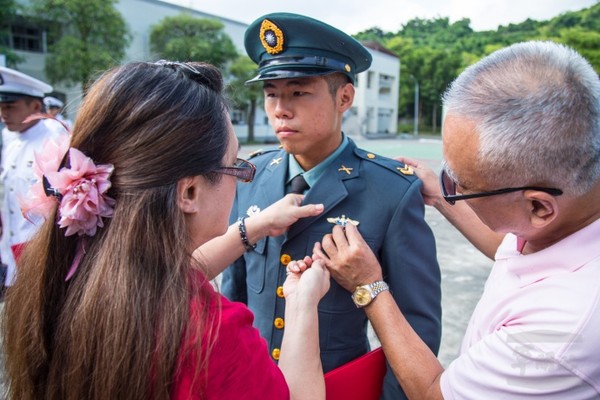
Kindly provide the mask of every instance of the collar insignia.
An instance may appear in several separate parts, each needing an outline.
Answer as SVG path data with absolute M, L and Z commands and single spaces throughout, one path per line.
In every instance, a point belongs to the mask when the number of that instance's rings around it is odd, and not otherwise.
M 353 169 L 353 168 L 346 167 L 343 165 L 342 164 L 341 168 L 338 169 L 338 171 L 343 171 L 347 173 L 349 175 L 350 175 Z
M 400 167 L 395 168 L 404 175 L 414 175 L 414 171 L 412 167 L 408 165 L 404 165 L 406 166 L 402 168 Z
M 270 166 L 273 165 L 279 165 L 282 160 L 282 157 L 278 157 L 280 158 L 275 158 L 271 160 L 270 165 Z

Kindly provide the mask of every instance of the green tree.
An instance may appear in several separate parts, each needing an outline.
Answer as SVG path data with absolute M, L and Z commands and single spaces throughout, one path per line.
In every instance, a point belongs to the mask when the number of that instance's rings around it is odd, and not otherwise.
M 387 33 L 383 31 L 377 27 L 373 27 L 352 36 L 360 41 L 373 41 L 382 44 L 386 41 L 394 37 L 393 33 Z
M 596 72 L 600 74 L 600 1 L 592 7 L 578 11 L 564 13 L 552 19 L 543 26 L 540 30 L 541 38 L 551 40 L 568 45 L 577 51 L 590 62 Z
M 18 7 L 15 0 L 0 0 L 0 54 L 3 54 L 6 58 L 6 62 L 7 66 L 13 67 L 17 65 L 18 63 L 23 61 L 23 59 L 11 50 L 8 45 L 9 43 L 11 32 L 11 23 L 16 20 Z
M 63 82 L 72 85 L 80 85 L 84 94 L 95 75 L 119 63 L 125 55 L 125 51 L 130 41 L 130 36 L 124 19 L 115 7 L 118 0 L 33 0 L 34 9 L 41 21 L 53 21 L 48 24 L 49 32 L 49 52 L 44 69 L 51 83 Z
M 224 26 L 220 21 L 213 19 L 196 18 L 186 13 L 175 16 L 165 18 L 151 29 L 150 41 L 151 49 L 159 58 L 182 61 L 204 61 L 219 67 L 223 67 L 238 56 L 235 46 L 230 38 L 224 31 Z
M 471 29 L 469 19 L 463 19 L 450 24 L 448 17 L 429 19 L 416 18 L 409 21 L 396 33 L 385 32 L 375 26 L 356 35 L 357 39 L 377 41 L 400 57 L 401 67 L 399 98 L 399 117 L 413 115 L 414 105 L 415 81 L 420 85 L 419 116 L 432 125 L 434 131 L 441 119 L 439 108 L 441 97 L 449 84 L 462 70 L 492 52 L 517 42 L 532 40 L 551 40 L 568 45 L 576 50 L 590 62 L 596 71 L 600 73 L 600 0 L 595 5 L 578 11 L 566 12 L 546 21 L 539 21 L 528 19 L 522 22 L 499 27 L 495 30 L 476 32 Z
M 412 39 L 400 37 L 392 39 L 388 42 L 387 47 L 398 55 L 401 61 L 401 78 L 399 110 L 410 115 L 414 107 L 414 92 L 415 80 L 419 83 L 419 116 L 431 122 L 430 125 L 435 132 L 441 120 L 440 106 L 441 102 L 441 96 L 445 91 L 452 80 L 457 76 L 463 65 L 463 52 L 442 48 L 435 48 L 423 45 L 417 46 Z
M 231 79 L 227 88 L 228 94 L 235 106 L 240 109 L 246 109 L 246 121 L 248 128 L 247 142 L 253 142 L 255 137 L 254 132 L 254 127 L 257 105 L 263 94 L 262 85 L 258 84 L 254 84 L 246 85 L 245 82 L 253 78 L 257 73 L 257 66 L 250 58 L 244 55 L 241 55 L 233 61 L 229 68 Z
M 560 31 L 560 36 L 554 40 L 560 43 L 567 45 L 580 53 L 583 57 L 587 59 L 594 68 L 596 72 L 600 75 L 600 32 L 596 31 L 593 31 L 578 27 L 574 27 L 569 29 L 564 29 Z

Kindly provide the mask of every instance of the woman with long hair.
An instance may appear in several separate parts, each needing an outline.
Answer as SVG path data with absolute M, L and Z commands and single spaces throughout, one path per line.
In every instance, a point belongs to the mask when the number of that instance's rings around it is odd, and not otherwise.
M 160 62 L 156 63 L 130 63 L 104 73 L 91 88 L 80 109 L 69 143 L 50 143 L 35 162 L 40 181 L 24 201 L 24 212 L 43 214 L 47 220 L 21 253 L 15 285 L 7 292 L 3 329 L 9 396 L 15 399 L 79 399 L 260 398 L 299 398 L 324 397 L 324 386 L 319 358 L 316 306 L 329 286 L 328 272 L 317 264 L 302 275 L 291 273 L 284 288 L 286 299 L 286 336 L 279 368 L 270 360 L 265 343 L 251 325 L 252 315 L 242 304 L 230 302 L 215 292 L 209 281 L 218 271 L 192 257 L 193 250 L 227 231 L 228 218 L 235 193 L 236 179 L 252 181 L 254 170 L 250 163 L 236 158 L 238 146 L 227 112 L 221 75 L 215 67 L 201 63 Z M 247 219 L 245 229 L 221 251 L 242 253 L 250 240 L 283 229 L 298 218 L 319 213 L 323 208 L 300 205 L 299 196 L 288 195 L 272 208 Z

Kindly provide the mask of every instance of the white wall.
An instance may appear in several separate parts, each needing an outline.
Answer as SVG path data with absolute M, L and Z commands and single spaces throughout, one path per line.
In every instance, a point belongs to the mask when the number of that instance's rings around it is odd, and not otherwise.
M 396 57 L 383 52 L 368 48 L 373 57 L 371 68 L 367 71 L 360 73 L 358 77 L 354 105 L 357 112 L 356 118 L 360 124 L 360 128 L 363 135 L 383 134 L 387 133 L 392 135 L 397 133 L 398 96 L 400 73 L 400 60 Z M 380 113 L 387 115 L 384 119 L 387 123 L 382 128 L 382 122 L 379 118 Z M 383 80 L 382 76 L 388 76 L 389 80 Z M 385 89 L 389 87 L 389 92 Z

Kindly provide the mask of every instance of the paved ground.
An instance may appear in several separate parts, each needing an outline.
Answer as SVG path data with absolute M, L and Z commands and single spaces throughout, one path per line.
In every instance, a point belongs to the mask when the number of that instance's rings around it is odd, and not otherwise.
M 439 357 L 442 364 L 446 367 L 456 356 L 470 315 L 483 290 L 483 286 L 493 262 L 481 254 L 461 235 L 434 209 L 427 207 L 426 212 L 426 219 L 433 231 L 436 239 L 438 259 L 442 274 L 442 295 L 443 325 L 442 341 Z M 370 139 L 352 138 L 357 142 L 358 146 L 377 154 L 392 157 L 403 155 L 424 161 L 435 170 L 439 170 L 442 152 L 440 138 L 417 138 L 407 135 L 402 138 L 386 139 Z M 268 148 L 273 145 L 242 145 L 240 152 L 240 157 L 247 157 L 251 152 L 261 148 Z M 377 345 L 377 339 L 373 333 L 371 337 L 373 345 Z

